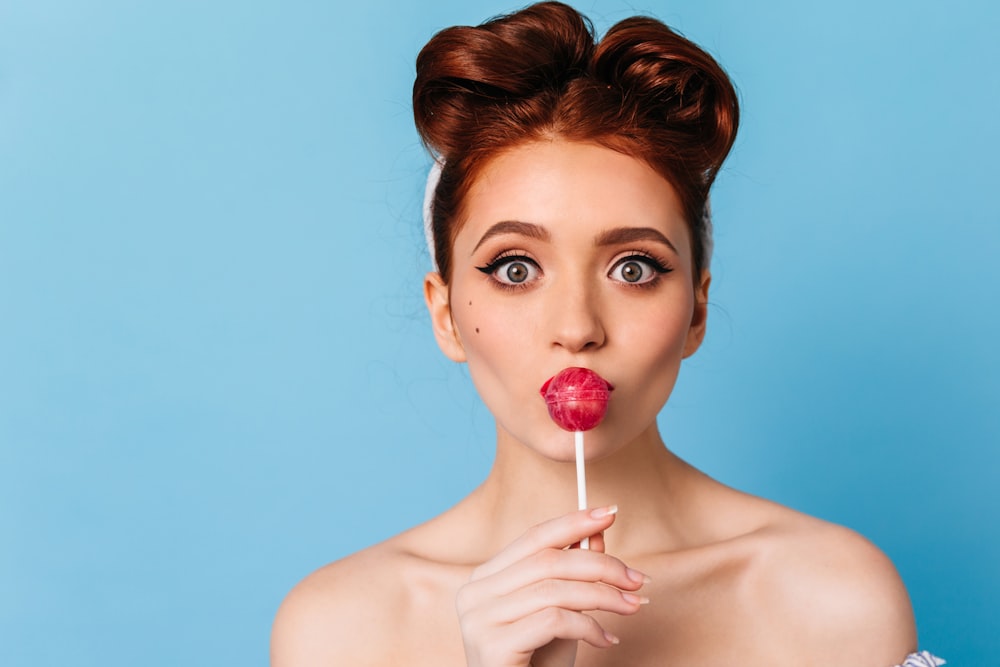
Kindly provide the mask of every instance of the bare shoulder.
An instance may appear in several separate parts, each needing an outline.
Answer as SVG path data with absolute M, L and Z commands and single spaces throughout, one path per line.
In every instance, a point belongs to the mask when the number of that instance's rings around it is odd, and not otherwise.
M 462 651 L 457 619 L 453 617 L 456 591 L 468 577 L 470 568 L 441 561 L 421 547 L 421 530 L 415 529 L 318 569 L 302 580 L 288 595 L 278 610 L 271 633 L 271 667 L 316 667 L 348 664 L 357 667 L 396 665 L 404 661 L 410 664 L 442 664 L 440 657 L 454 658 L 447 652 Z M 426 657 L 426 661 L 414 660 L 414 655 Z
M 758 537 L 763 543 L 758 593 L 776 620 L 775 628 L 796 628 L 794 636 L 785 635 L 782 639 L 804 663 L 882 667 L 898 664 L 905 655 L 916 648 L 916 631 L 910 600 L 896 568 L 884 553 L 861 535 L 846 528 L 782 508 L 774 513 L 775 519 Z
M 385 663 L 373 650 L 384 644 L 367 636 L 376 628 L 391 626 L 396 619 L 391 616 L 401 606 L 392 602 L 401 595 L 399 588 L 387 584 L 387 573 L 393 572 L 404 556 L 388 544 L 375 546 L 323 567 L 303 579 L 287 596 L 278 610 L 272 630 L 271 643 L 271 667 L 314 667 L 339 664 L 374 665 Z

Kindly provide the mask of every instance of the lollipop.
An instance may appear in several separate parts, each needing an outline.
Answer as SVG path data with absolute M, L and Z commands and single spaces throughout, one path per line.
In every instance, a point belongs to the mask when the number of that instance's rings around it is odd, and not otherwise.
M 596 373 L 587 368 L 571 367 L 561 371 L 542 385 L 541 393 L 546 402 L 550 416 L 559 427 L 575 433 L 575 448 L 578 494 L 578 506 L 580 510 L 587 508 L 587 500 L 583 443 L 583 432 L 595 428 L 603 419 L 606 413 L 608 401 L 613 387 Z M 589 538 L 584 538 L 581 542 L 581 548 L 585 549 L 589 548 Z

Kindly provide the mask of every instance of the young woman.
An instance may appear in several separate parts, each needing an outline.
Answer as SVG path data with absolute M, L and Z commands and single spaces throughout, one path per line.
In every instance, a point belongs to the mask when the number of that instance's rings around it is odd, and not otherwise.
M 437 342 L 448 358 L 467 364 L 476 387 L 497 422 L 494 468 L 478 489 L 440 517 L 311 574 L 288 596 L 275 621 L 271 659 L 274 667 L 467 665 L 480 667 L 802 665 L 838 667 L 886 667 L 902 663 L 916 648 L 915 626 L 907 594 L 893 566 L 877 548 L 850 531 L 726 487 L 686 464 L 664 446 L 655 419 L 671 393 L 683 359 L 695 353 L 705 333 L 711 246 L 708 191 L 736 136 L 738 101 L 728 77 L 710 56 L 654 19 L 636 18 L 617 23 L 597 44 L 587 20 L 560 3 L 543 3 L 477 27 L 455 27 L 437 34 L 418 56 L 413 108 L 418 129 L 437 162 L 440 179 L 429 184 L 428 226 L 435 266 L 423 286 Z M 562 369 L 576 366 L 592 369 L 614 386 L 606 418 L 586 436 L 591 509 L 566 513 L 576 496 L 573 437 L 553 423 L 538 389 Z M 909 656 L 913 664 L 938 665 L 929 654 Z

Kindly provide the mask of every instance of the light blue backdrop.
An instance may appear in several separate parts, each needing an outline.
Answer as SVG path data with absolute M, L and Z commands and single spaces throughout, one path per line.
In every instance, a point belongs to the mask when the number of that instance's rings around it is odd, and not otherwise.
M 265 665 L 272 614 L 289 587 L 311 570 L 440 512 L 474 487 L 490 466 L 492 428 L 464 373 L 436 352 L 419 296 L 427 261 L 417 220 L 426 161 L 411 125 L 409 95 L 415 54 L 435 30 L 516 8 L 500 0 L 342 3 L 277 0 L 197 2 L 4 0 L 0 5 L 0 660 L 4 666 Z M 678 452 L 722 481 L 852 527 L 869 536 L 895 560 L 912 594 L 923 644 L 965 666 L 995 663 L 1000 559 L 1000 409 L 1000 268 L 998 11 L 991 2 L 586 1 L 579 5 L 601 28 L 638 11 L 651 11 L 712 51 L 731 72 L 745 104 L 743 130 L 715 194 L 717 249 L 710 333 L 661 418 L 665 437 Z

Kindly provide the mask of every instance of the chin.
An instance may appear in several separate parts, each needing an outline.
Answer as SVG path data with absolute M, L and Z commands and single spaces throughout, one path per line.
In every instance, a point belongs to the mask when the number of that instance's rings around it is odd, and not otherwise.
M 539 452 L 547 458 L 553 461 L 561 463 L 575 463 L 575 449 L 572 433 L 567 433 L 568 444 L 564 445 L 554 445 L 550 447 L 545 451 Z
M 548 435 L 543 438 L 529 440 L 523 444 L 534 453 L 548 460 L 561 463 L 571 463 L 575 461 L 574 433 L 561 431 L 553 435 Z
M 576 459 L 575 454 L 575 433 L 558 429 L 554 433 L 546 434 L 545 438 L 528 447 L 541 456 L 552 461 L 562 463 L 574 463 Z M 602 433 L 603 429 L 600 426 L 584 433 L 584 454 L 586 462 L 598 460 L 614 453 L 612 445 Z

